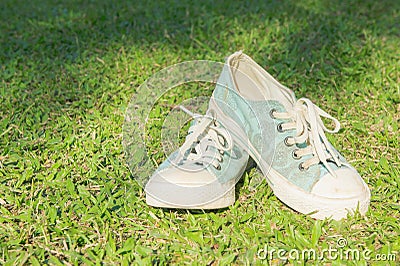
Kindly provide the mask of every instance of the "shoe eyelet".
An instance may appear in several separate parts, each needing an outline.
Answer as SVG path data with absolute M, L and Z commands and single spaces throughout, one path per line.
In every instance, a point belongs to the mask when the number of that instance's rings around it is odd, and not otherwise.
M 287 136 L 286 138 L 285 136 L 284 143 L 287 147 L 293 146 L 294 145 L 288 142 L 289 138 L 293 138 L 294 137 Z
M 269 114 L 272 119 L 276 119 L 276 117 L 272 114 L 277 111 L 276 110 L 275 108 L 274 108 L 270 110 Z
M 279 123 L 277 126 L 277 131 L 281 133 L 285 132 L 284 131 L 282 127 L 282 123 Z
M 292 151 L 292 157 L 296 160 L 300 160 L 298 159 L 302 158 L 295 153 L 299 150 L 297 149 L 296 149 Z
M 219 171 L 222 169 L 220 164 L 219 166 L 218 164 L 218 166 L 214 168 Z
M 303 163 L 300 163 L 298 167 L 300 171 L 306 171 L 310 168 L 305 168 L 303 165 Z

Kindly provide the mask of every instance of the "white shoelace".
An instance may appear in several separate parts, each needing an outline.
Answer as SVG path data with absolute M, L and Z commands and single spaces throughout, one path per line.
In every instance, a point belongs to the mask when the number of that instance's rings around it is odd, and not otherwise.
M 188 161 L 194 163 L 205 165 L 213 165 L 216 169 L 220 170 L 220 164 L 222 161 L 224 152 L 232 149 L 233 142 L 230 135 L 227 130 L 216 125 L 216 120 L 212 116 L 196 114 L 191 112 L 181 105 L 180 109 L 191 116 L 197 122 L 189 128 L 189 133 L 183 145 L 179 149 L 179 154 L 176 160 L 184 163 Z
M 329 160 L 333 160 L 340 167 L 342 164 L 339 158 L 339 154 L 334 150 L 327 139 L 324 132 L 333 133 L 337 133 L 340 128 L 340 122 L 315 105 L 308 98 L 301 98 L 295 103 L 293 110 L 286 113 L 280 113 L 275 110 L 271 110 L 271 117 L 281 119 L 290 120 L 290 122 L 278 124 L 278 131 L 282 131 L 295 129 L 296 133 L 295 137 L 288 137 L 285 139 L 285 143 L 288 147 L 297 143 L 298 144 L 307 143 L 307 147 L 296 149 L 293 153 L 293 157 L 299 160 L 301 156 L 312 155 L 314 156 L 298 166 L 302 170 L 306 170 L 311 166 L 322 162 L 332 176 L 337 176 L 327 162 Z M 327 128 L 321 118 L 321 116 L 334 122 L 335 126 L 332 130 Z

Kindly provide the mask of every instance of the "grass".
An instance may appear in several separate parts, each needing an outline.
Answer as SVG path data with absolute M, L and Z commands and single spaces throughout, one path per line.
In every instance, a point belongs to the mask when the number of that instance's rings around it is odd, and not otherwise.
M 252 264 L 304 264 L 304 261 L 257 258 L 257 252 L 262 248 L 291 250 L 335 248 L 337 239 L 346 238 L 348 249 L 371 250 L 370 260 L 348 260 L 338 257 L 306 262 L 313 264 L 371 264 L 394 265 L 400 261 L 399 186 L 400 54 L 399 0 L 338 1 L 249 1 L 241 3 L 206 1 L 134 2 L 124 1 L 19 1 L 3 0 L 0 4 L 0 235 L 0 265 L 81 264 L 197 264 L 201 265 Z M 229 54 L 241 48 L 298 95 L 308 97 L 341 121 L 343 130 L 329 139 L 358 170 L 370 187 L 372 194 L 370 209 L 365 217 L 355 216 L 338 222 L 329 220 L 317 221 L 293 211 L 280 202 L 264 182 L 254 191 L 249 183 L 260 174 L 255 168 L 245 175 L 237 188 L 238 197 L 234 206 L 218 211 L 193 212 L 152 208 L 146 205 L 143 191 L 131 175 L 125 162 L 122 140 L 122 128 L 125 110 L 140 84 L 156 72 L 175 63 L 198 59 L 221 61 Z M 159 128 L 155 122 L 154 130 L 150 129 L 151 145 L 159 148 Z M 395 254 L 395 261 L 379 261 L 377 256 Z M 186 96 L 178 90 L 172 98 L 175 103 L 183 100 Z M 162 161 L 161 150 L 154 149 L 155 160 Z

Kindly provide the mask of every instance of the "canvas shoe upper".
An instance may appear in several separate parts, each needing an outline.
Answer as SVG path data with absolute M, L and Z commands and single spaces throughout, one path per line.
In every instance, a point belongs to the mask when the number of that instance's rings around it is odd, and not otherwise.
M 241 148 L 235 144 L 230 134 L 226 129 L 221 122 L 216 120 L 212 113 L 204 115 L 193 114 L 182 106 L 181 109 L 191 115 L 193 119 L 184 144 L 176 151 L 169 156 L 167 160 L 162 163 L 151 177 L 145 187 L 146 196 L 146 200 L 149 205 L 160 207 L 194 209 L 210 209 L 226 207 L 234 203 L 235 197 L 235 184 L 242 175 L 246 168 L 249 157 L 247 153 Z
M 260 167 L 272 188 L 276 196 L 293 209 L 305 214 L 312 213 L 312 217 L 322 219 L 329 217 L 340 219 L 346 217 L 348 212 L 353 213 L 358 207 L 360 213 L 364 214 L 368 208 L 370 197 L 370 191 L 358 173 L 332 145 L 325 136 L 325 132 L 334 133 L 338 132 L 340 125 L 338 121 L 305 98 L 296 99 L 293 92 L 279 83 L 249 57 L 241 52 L 237 52 L 228 58 L 210 102 L 210 107 L 217 115 L 218 119 L 225 121 L 234 138 L 253 158 Z M 334 129 L 328 129 L 323 122 L 322 118 L 333 121 Z

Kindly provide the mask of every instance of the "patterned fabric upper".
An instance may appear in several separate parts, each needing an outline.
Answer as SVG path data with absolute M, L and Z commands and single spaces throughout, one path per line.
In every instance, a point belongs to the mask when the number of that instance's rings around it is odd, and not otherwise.
M 287 112 L 282 104 L 275 100 L 266 100 L 256 101 L 243 99 L 234 88 L 234 86 L 229 74 L 225 69 L 219 80 L 213 95 L 217 103 L 226 115 L 227 114 L 241 127 L 248 137 L 251 143 L 265 162 L 289 181 L 305 190 L 310 191 L 315 183 L 328 172 L 327 168 L 321 163 L 315 164 L 305 171 L 299 168 L 299 164 L 311 158 L 313 155 L 307 155 L 298 159 L 293 157 L 293 153 L 296 149 L 307 147 L 308 143 L 304 143 L 287 146 L 284 142 L 285 138 L 295 136 L 297 130 L 288 130 L 280 132 L 276 129 L 280 122 L 288 122 L 287 120 L 272 118 L 270 114 L 271 110 L 275 110 L 278 112 Z M 340 160 L 344 164 L 340 167 L 351 167 L 339 153 Z M 328 161 L 329 165 L 334 172 L 339 167 L 333 162 Z
M 211 164 L 206 164 L 195 161 L 185 160 L 185 158 L 179 158 L 179 150 L 176 151 L 169 156 L 157 169 L 156 173 L 163 171 L 170 167 L 178 167 L 184 171 L 201 171 L 205 170 L 212 174 L 220 183 L 224 183 L 236 177 L 238 172 L 243 171 L 243 170 L 247 164 L 249 156 L 246 152 L 241 149 L 234 143 L 233 143 L 232 149 L 223 151 L 222 155 L 222 159 L 219 163 L 220 167 L 216 168 Z M 214 150 L 217 148 L 211 145 L 206 148 L 209 149 Z M 193 126 L 197 123 L 193 120 L 191 126 Z M 184 152 L 188 154 L 191 148 Z M 195 142 L 193 146 L 197 145 Z M 219 153 L 221 151 L 215 151 Z M 201 142 L 202 140 L 198 141 Z

